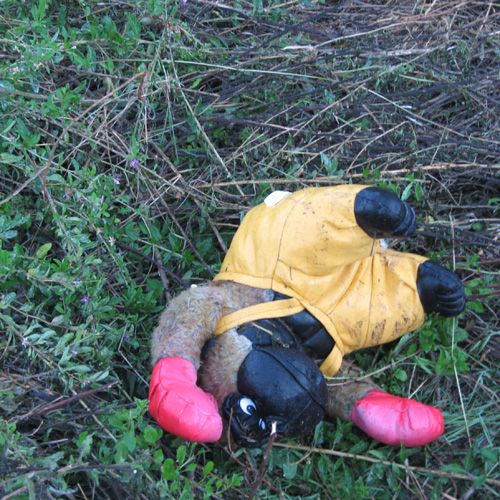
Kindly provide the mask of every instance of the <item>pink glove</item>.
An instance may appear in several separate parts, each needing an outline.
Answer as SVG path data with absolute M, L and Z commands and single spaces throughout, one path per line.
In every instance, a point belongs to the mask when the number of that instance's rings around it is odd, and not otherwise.
M 391 395 L 381 391 L 371 391 L 362 399 L 357 401 L 351 413 L 351 418 L 354 424 L 372 437 L 383 443 L 390 445 L 398 445 L 402 442 L 407 447 L 412 447 L 424 445 L 439 437 L 444 431 L 444 419 L 439 409 L 408 399 Z
M 223 426 L 222 420 L 218 412 L 217 402 L 213 396 L 196 386 L 197 373 L 193 364 L 185 359 L 178 357 L 162 358 L 156 365 L 153 371 L 150 385 L 149 398 L 149 412 L 162 428 L 171 433 L 188 440 L 195 442 L 215 442 L 221 437 Z

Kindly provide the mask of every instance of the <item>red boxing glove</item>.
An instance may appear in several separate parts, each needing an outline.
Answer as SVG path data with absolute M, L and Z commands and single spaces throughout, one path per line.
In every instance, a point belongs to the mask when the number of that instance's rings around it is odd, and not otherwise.
M 407 447 L 412 447 L 424 445 L 438 438 L 444 431 L 444 419 L 439 409 L 408 399 L 391 395 L 381 391 L 371 391 L 362 399 L 356 402 L 351 414 L 351 418 L 354 424 L 372 437 L 383 443 L 390 445 L 398 445 L 402 443 Z
M 188 440 L 195 442 L 214 442 L 221 438 L 223 423 L 218 411 L 218 406 L 214 397 L 196 386 L 197 373 L 193 364 L 185 359 L 178 357 L 162 358 L 156 365 L 153 371 L 150 385 L 149 398 L 149 412 L 162 428 L 171 433 Z

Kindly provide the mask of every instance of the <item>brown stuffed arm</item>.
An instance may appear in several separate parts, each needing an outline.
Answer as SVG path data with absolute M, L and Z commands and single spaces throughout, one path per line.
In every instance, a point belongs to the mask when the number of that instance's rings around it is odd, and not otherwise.
M 272 291 L 253 288 L 248 286 L 228 281 L 209 282 L 205 285 L 188 289 L 172 300 L 162 314 L 158 325 L 152 333 L 151 359 L 153 367 L 160 359 L 170 357 L 181 357 L 188 360 L 198 369 L 200 365 L 200 356 L 201 350 L 206 341 L 210 339 L 220 318 L 225 315 L 240 309 L 271 300 L 274 295 Z
M 153 333 L 152 346 L 152 362 L 154 367 L 150 383 L 149 398 L 149 411 L 153 417 L 165 430 L 185 439 L 196 442 L 213 442 L 220 438 L 223 426 L 216 401 L 212 394 L 203 391 L 197 384 L 197 372 L 200 366 L 200 355 L 205 342 L 211 338 L 221 317 L 238 309 L 250 306 L 263 301 L 272 300 L 274 294 L 267 290 L 260 290 L 229 282 L 209 283 L 203 286 L 190 288 L 171 301 L 160 318 L 159 324 Z

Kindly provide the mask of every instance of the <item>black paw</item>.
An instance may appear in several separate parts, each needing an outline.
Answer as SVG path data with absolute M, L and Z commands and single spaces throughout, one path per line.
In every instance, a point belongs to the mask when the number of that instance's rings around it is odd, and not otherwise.
M 446 317 L 451 317 L 459 315 L 465 309 L 465 297 L 464 288 L 458 277 L 452 272 L 431 261 L 427 261 L 419 265 L 417 276 L 417 288 L 425 313 L 436 312 Z
M 389 191 L 375 187 L 368 187 L 359 192 L 356 197 L 354 205 L 354 211 L 357 223 L 369 236 L 383 237 L 381 236 L 403 237 L 410 236 L 414 234 L 416 230 L 416 217 L 413 208 L 408 204 Z

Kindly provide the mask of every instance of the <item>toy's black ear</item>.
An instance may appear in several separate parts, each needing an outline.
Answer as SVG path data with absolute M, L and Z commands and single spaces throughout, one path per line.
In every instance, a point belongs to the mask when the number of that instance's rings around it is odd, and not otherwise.
M 369 187 L 360 191 L 355 198 L 354 209 L 354 213 L 358 224 L 369 236 L 374 237 L 392 236 L 393 237 L 405 237 L 413 235 L 416 230 L 416 217 L 413 208 L 408 204 L 389 191 L 375 187 Z
M 242 394 L 255 401 L 261 418 L 268 428 L 274 419 L 278 425 L 278 432 L 290 437 L 297 436 L 310 432 L 323 418 L 327 409 L 328 401 L 328 391 L 323 375 L 312 359 L 301 351 L 280 347 L 273 346 L 264 348 L 257 348 L 251 351 L 242 364 L 238 373 L 238 391 Z
M 436 312 L 446 317 L 451 317 L 456 316 L 464 310 L 466 302 L 464 288 L 459 278 L 452 272 L 429 260 L 420 264 L 417 274 L 417 287 L 422 305 L 426 313 Z

